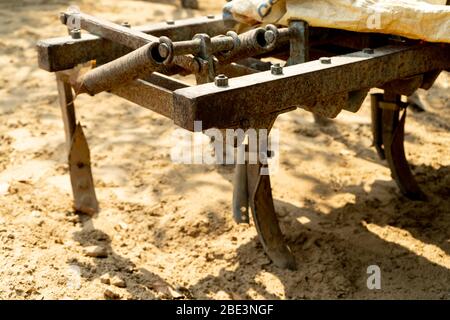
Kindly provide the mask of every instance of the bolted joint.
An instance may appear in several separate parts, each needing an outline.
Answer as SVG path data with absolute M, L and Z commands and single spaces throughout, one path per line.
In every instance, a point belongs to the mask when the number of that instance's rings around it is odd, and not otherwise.
M 131 28 L 131 26 L 129 22 L 126 21 L 121 24 L 122 26 L 127 28 Z
M 165 36 L 161 36 L 159 39 L 158 53 L 162 59 L 165 59 L 165 63 L 167 64 L 171 63 L 174 57 L 174 55 L 173 50 L 174 52 L 173 44 L 170 38 L 169 38 Z
M 171 51 L 170 47 L 165 43 L 161 43 L 158 48 L 159 53 L 162 58 L 166 58 L 170 55 Z
M 272 65 L 271 66 L 271 74 L 274 75 L 282 75 L 283 73 L 283 67 L 279 64 L 281 63 L 276 63 Z
M 209 58 L 210 54 L 211 43 L 211 39 L 209 35 L 204 33 L 199 33 L 201 34 L 195 34 L 193 38 L 193 40 L 200 40 L 200 44 L 199 57 L 200 57 L 207 60 Z
M 267 30 L 264 36 L 267 43 L 271 43 L 274 42 L 275 38 L 275 34 L 272 30 L 268 30 L 268 32 Z
M 321 57 L 319 60 L 321 64 L 331 64 L 331 58 L 327 57 Z
M 72 39 L 81 39 L 81 30 L 79 29 L 72 29 L 70 32 L 70 37 L 71 35 Z
M 265 47 L 269 50 L 269 49 L 273 49 L 275 47 L 277 40 L 279 36 L 279 32 L 277 27 L 274 25 L 270 24 L 266 26 L 265 30 L 264 39 L 266 43 Z
M 170 25 L 174 25 L 175 23 L 175 21 L 173 20 L 166 20 L 166 24 Z
M 228 85 L 228 77 L 223 74 L 221 74 L 216 76 L 214 82 L 217 87 L 227 87 Z

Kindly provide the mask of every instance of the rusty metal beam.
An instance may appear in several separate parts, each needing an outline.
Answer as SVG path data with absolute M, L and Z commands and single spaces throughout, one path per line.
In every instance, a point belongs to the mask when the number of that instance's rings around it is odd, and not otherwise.
M 205 84 L 198 86 L 174 91 L 174 123 L 191 131 L 195 120 L 202 120 L 204 129 L 213 127 L 224 128 L 231 127 L 246 119 L 272 113 L 292 105 L 314 104 L 318 100 L 335 95 L 362 89 L 368 89 L 381 86 L 390 81 L 412 76 L 436 69 L 449 69 L 450 46 L 425 44 L 412 46 L 388 46 L 375 49 L 373 53 L 357 52 L 331 58 L 331 63 L 324 63 L 318 60 L 283 68 L 283 75 L 273 75 L 269 72 L 262 72 L 236 78 L 230 79 L 228 87 L 218 87 L 213 84 Z M 296 88 L 288 91 L 287 88 Z
M 113 88 L 110 92 L 130 101 L 160 114 L 171 119 L 173 118 L 173 90 L 189 86 L 182 82 L 174 80 L 159 74 L 154 73 L 145 80 L 140 79 L 126 83 L 124 85 Z
M 108 91 L 143 107 L 158 113 L 171 119 L 173 118 L 172 114 L 173 108 L 173 91 L 179 89 L 189 87 L 189 85 L 183 82 L 159 73 L 155 72 L 143 79 L 139 79 L 128 82 L 120 86 L 115 87 Z M 69 81 L 70 83 L 71 70 L 57 72 L 61 85 L 66 85 L 66 88 L 70 88 Z M 72 130 L 68 125 L 66 130 Z M 72 105 L 73 101 L 69 104 Z M 62 94 L 60 90 L 60 95 Z
M 159 38 L 130 28 L 128 27 L 116 24 L 104 19 L 98 18 L 81 12 L 76 14 L 76 18 L 79 23 L 81 28 L 88 31 L 93 34 L 120 44 L 133 49 L 137 49 L 152 43 L 159 43 Z M 170 66 L 161 65 L 158 70 L 163 73 L 180 72 L 179 67 L 188 71 L 189 72 L 198 72 L 198 65 L 192 56 L 174 56 L 173 61 L 174 67 Z M 66 13 L 63 13 L 62 21 L 68 24 L 70 14 Z
M 72 68 L 78 64 L 97 59 L 97 64 L 102 64 L 117 58 L 131 51 L 131 49 L 103 38 L 90 34 L 83 34 L 82 39 L 73 39 L 68 36 L 42 40 L 37 43 L 38 59 L 40 68 L 50 72 L 60 71 Z M 132 27 L 131 29 L 158 37 L 163 35 L 168 37 L 175 41 L 179 41 L 192 38 L 196 33 L 207 33 L 211 36 L 227 33 L 225 32 L 230 29 L 224 26 L 224 21 L 220 18 L 197 17 L 188 19 L 178 20 L 172 24 L 167 24 L 166 22 L 158 23 L 147 26 Z

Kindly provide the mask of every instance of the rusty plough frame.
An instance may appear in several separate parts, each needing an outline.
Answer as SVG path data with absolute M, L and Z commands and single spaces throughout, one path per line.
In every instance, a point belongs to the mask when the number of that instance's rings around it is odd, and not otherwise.
M 278 115 L 301 107 L 323 117 L 333 118 L 343 109 L 356 112 L 371 88 L 384 88 L 384 94 L 372 94 L 372 124 L 374 144 L 380 157 L 386 160 L 401 191 L 410 199 L 426 199 L 414 179 L 405 157 L 403 145 L 406 105 L 400 99 L 401 95 L 411 95 L 418 88 L 429 89 L 442 70 L 448 70 L 450 66 L 450 51 L 448 45 L 396 39 L 387 35 L 354 33 L 345 31 L 309 27 L 304 21 L 291 21 L 289 27 L 285 28 L 269 25 L 238 34 L 233 31 L 234 22 L 212 16 L 159 23 L 150 26 L 136 27 L 116 24 L 77 12 L 80 28 L 90 33 L 81 35 L 80 30 L 71 30 L 71 36 L 44 40 L 38 43 L 39 67 L 56 74 L 59 96 L 65 127 L 68 148 L 70 172 L 76 210 L 93 214 L 98 208 L 91 171 L 89 150 L 81 125 L 76 121 L 72 89 L 76 94 L 87 93 L 93 95 L 105 90 L 169 118 L 177 125 L 194 132 L 194 121 L 202 121 L 202 129 L 215 128 L 270 129 Z M 268 164 L 260 163 L 237 165 L 234 179 L 233 214 L 236 222 L 248 221 L 246 208 L 250 207 L 257 230 L 265 251 L 277 266 L 294 269 L 295 263 L 293 255 L 283 238 L 274 209 L 269 175 L 260 175 L 261 167 Z M 197 86 L 191 86 L 169 77 L 175 74 L 196 74 Z M 97 66 L 82 75 L 70 71 L 78 65 L 94 59 Z M 286 66 L 260 61 L 261 57 L 275 57 L 286 61 Z M 60 20 L 66 25 L 70 15 L 63 13 Z

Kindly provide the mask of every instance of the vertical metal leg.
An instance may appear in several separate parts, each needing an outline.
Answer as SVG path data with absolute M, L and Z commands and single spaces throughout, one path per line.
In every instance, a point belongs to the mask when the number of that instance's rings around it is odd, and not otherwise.
M 401 116 L 401 104 L 400 95 L 384 91 L 384 95 L 372 96 L 372 125 L 374 136 L 374 144 L 378 150 L 383 150 L 378 154 L 384 155 L 391 170 L 392 176 L 402 193 L 409 198 L 413 200 L 426 200 L 426 196 L 422 191 L 413 176 L 405 156 L 404 145 L 404 130 L 406 115 L 406 109 L 403 110 Z M 381 149 L 380 139 L 381 139 L 383 148 Z
M 89 148 L 84 134 L 81 125 L 76 123 L 75 111 L 71 86 L 63 81 L 57 73 L 57 85 L 59 96 L 59 100 L 64 124 L 68 154 L 69 169 L 74 200 L 74 207 L 77 211 L 91 215 L 98 212 L 98 203 L 95 192 L 91 169 Z
M 286 65 L 289 66 L 302 63 L 309 61 L 309 26 L 306 21 L 298 20 L 291 20 L 289 26 L 290 29 L 294 36 L 291 37 L 290 44 L 290 54 L 288 59 Z M 313 113 L 315 123 L 322 126 L 328 125 L 331 121 L 331 120 L 323 116 Z
M 247 163 L 241 164 L 236 163 L 233 181 L 233 199 L 232 201 L 233 217 L 236 223 L 249 223 L 249 215 L 248 211 L 249 205 L 249 200 L 247 176 Z M 246 151 L 241 148 L 237 148 L 238 152 L 241 152 L 241 150 Z M 238 154 L 237 159 L 241 158 Z
M 375 94 L 371 94 L 371 108 L 372 128 L 373 144 L 376 149 L 377 153 L 381 160 L 385 160 L 385 155 L 383 147 L 383 143 L 382 130 L 383 126 L 382 117 L 382 110 L 379 106 L 379 102 L 383 100 L 383 95 L 379 93 Z

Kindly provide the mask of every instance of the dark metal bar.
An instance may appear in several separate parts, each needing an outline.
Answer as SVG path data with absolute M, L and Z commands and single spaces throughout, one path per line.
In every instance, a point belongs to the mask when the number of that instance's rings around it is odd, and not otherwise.
M 275 112 L 287 106 L 309 104 L 322 97 L 330 97 L 336 94 L 346 93 L 360 89 L 378 87 L 393 80 L 407 77 L 436 69 L 445 69 L 450 67 L 450 62 L 447 58 L 450 54 L 449 46 L 430 45 L 426 44 L 413 46 L 388 46 L 376 49 L 370 54 L 359 52 L 333 57 L 330 64 L 314 61 L 283 68 L 283 75 L 272 75 L 268 71 L 230 79 L 228 87 L 218 87 L 213 84 L 206 84 L 191 88 L 182 89 L 174 91 L 174 120 L 176 124 L 192 131 L 194 120 L 202 120 L 204 129 L 212 127 L 225 128 L 235 125 L 243 118 Z M 286 90 L 286 88 L 295 88 L 295 90 Z

